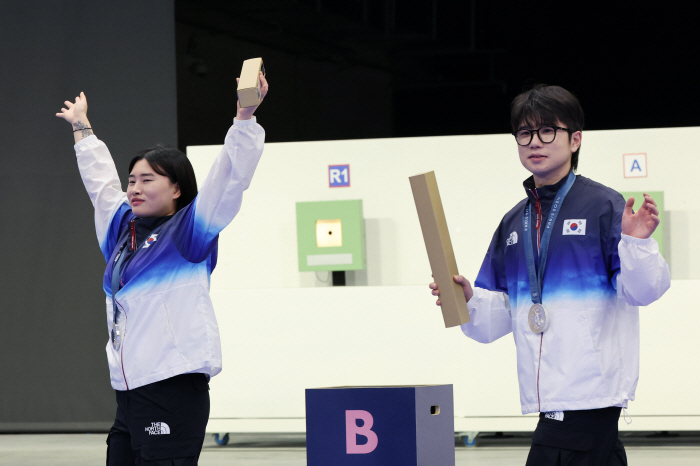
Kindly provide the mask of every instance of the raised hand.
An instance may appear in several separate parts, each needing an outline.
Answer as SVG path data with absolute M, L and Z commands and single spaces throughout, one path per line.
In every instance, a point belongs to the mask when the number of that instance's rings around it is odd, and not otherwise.
M 655 230 L 660 222 L 659 217 L 659 210 L 654 200 L 647 193 L 643 193 L 644 197 L 644 202 L 637 212 L 633 213 L 634 198 L 630 196 L 625 205 L 622 220 L 622 233 L 626 235 L 642 239 L 649 238 Z
M 65 101 L 64 104 L 67 108 L 62 108 L 60 113 L 56 113 L 56 116 L 64 119 L 70 123 L 73 124 L 87 118 L 87 102 L 85 94 L 82 91 L 79 96 L 76 97 L 75 102 Z
M 72 126 L 74 130 L 75 140 L 76 143 L 83 138 L 93 134 L 90 124 L 87 118 L 87 110 L 88 106 L 85 94 L 82 91 L 79 96 L 76 97 L 75 102 L 65 101 L 64 103 L 65 107 L 61 108 L 61 112 L 56 114 L 57 117 L 62 118 L 69 122 Z
M 462 286 L 465 296 L 467 302 L 471 299 L 474 293 L 470 283 L 466 278 L 461 275 L 456 275 L 452 278 L 455 282 Z M 434 282 L 429 284 L 429 288 L 433 290 L 432 293 L 433 296 L 439 296 L 440 292 L 437 283 Z M 435 305 L 441 306 L 441 302 L 439 298 L 438 298 Z
M 256 106 L 243 108 L 240 107 L 240 102 L 237 101 L 237 113 L 235 118 L 238 120 L 246 120 L 250 119 L 253 115 L 255 111 L 260 105 Z M 269 86 L 264 75 L 260 71 L 259 76 L 261 88 L 261 96 L 260 103 L 264 98 L 269 90 Z M 236 78 L 236 82 L 239 83 L 239 78 Z

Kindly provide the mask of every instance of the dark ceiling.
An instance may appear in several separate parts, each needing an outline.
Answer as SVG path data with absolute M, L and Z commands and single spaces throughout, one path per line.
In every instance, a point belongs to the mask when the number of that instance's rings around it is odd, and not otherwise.
M 257 113 L 267 121 L 268 141 L 493 133 L 508 132 L 509 102 L 525 87 L 537 82 L 562 85 L 579 96 L 587 115 L 586 129 L 605 129 L 700 125 L 697 108 L 700 101 L 694 76 L 699 48 L 694 13 L 677 8 L 665 10 L 656 3 L 645 7 L 631 3 L 593 6 L 593 2 L 489 2 L 482 0 L 259 0 L 255 1 L 175 0 L 178 49 L 178 104 L 180 145 L 219 143 L 230 120 L 224 117 L 233 98 L 231 83 L 243 58 L 260 55 L 265 59 L 272 93 Z M 305 74 L 300 67 L 318 72 L 319 82 Z M 329 102 L 325 107 L 311 99 Z M 216 78 L 225 69 L 230 75 Z M 213 120 L 203 121 L 203 113 Z

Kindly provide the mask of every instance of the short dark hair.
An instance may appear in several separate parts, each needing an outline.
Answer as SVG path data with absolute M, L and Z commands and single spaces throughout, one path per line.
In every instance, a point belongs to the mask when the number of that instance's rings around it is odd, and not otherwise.
M 574 94 L 559 86 L 553 86 L 538 84 L 531 89 L 516 96 L 511 105 L 511 125 L 514 132 L 524 123 L 538 126 L 547 125 L 554 125 L 558 120 L 572 132 L 583 130 L 584 122 L 584 114 L 578 98 Z M 580 147 L 573 153 L 571 161 L 573 171 L 577 169 Z
M 192 166 L 189 160 L 185 154 L 173 146 L 161 144 L 139 151 L 129 164 L 129 174 L 137 162 L 145 159 L 154 171 L 163 176 L 167 176 L 172 183 L 177 183 L 181 193 L 180 197 L 176 201 L 176 211 L 178 211 L 192 202 L 196 197 L 198 192 L 195 174 Z

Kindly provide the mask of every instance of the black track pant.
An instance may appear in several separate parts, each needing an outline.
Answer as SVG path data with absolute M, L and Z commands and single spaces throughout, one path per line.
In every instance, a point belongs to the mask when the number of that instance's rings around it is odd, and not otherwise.
M 622 465 L 627 466 L 626 454 L 623 445 L 618 437 L 618 424 L 621 408 L 617 407 L 575 411 L 564 411 L 564 417 L 562 421 L 548 418 L 545 413 L 540 413 L 540 418 L 532 439 L 532 445 L 527 461 L 526 466 L 547 466 L 551 465 L 574 466 L 615 466 Z
M 197 465 L 204 438 L 206 425 L 208 420 L 210 404 L 207 377 L 203 374 L 185 374 L 126 391 L 116 391 L 117 405 L 116 419 L 107 437 L 107 466 L 193 466 Z

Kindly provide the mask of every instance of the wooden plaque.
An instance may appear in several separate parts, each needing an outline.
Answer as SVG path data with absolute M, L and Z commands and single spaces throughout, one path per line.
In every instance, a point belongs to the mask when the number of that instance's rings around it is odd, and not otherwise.
M 241 108 L 245 108 L 255 106 L 260 104 L 261 96 L 259 73 L 262 72 L 265 77 L 265 70 L 262 58 L 253 58 L 244 61 L 238 83 L 237 93 Z
M 427 252 L 434 279 L 440 291 L 441 306 L 445 327 L 454 327 L 470 321 L 467 305 L 462 286 L 454 282 L 453 276 L 459 274 L 438 189 L 435 172 L 429 172 L 409 177 Z

